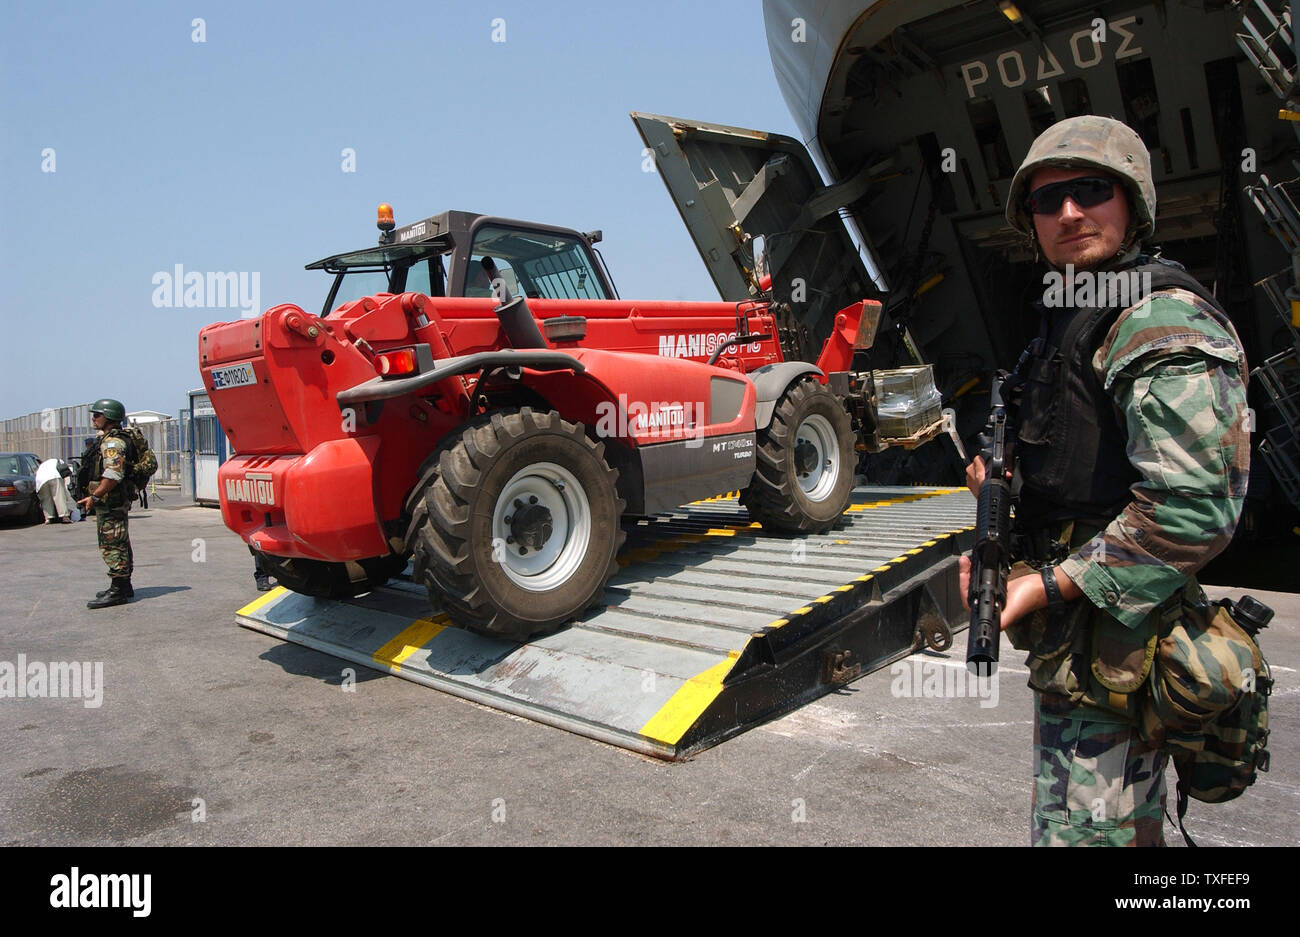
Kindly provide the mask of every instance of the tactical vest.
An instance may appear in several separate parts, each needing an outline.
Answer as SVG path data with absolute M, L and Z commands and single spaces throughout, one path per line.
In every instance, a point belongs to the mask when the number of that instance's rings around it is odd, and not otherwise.
M 1130 488 L 1140 477 L 1127 458 L 1127 433 L 1124 421 L 1091 365 L 1093 356 L 1120 313 L 1152 293 L 1173 288 L 1186 290 L 1209 302 L 1231 328 L 1230 320 L 1210 292 L 1175 262 L 1142 255 L 1129 264 L 1104 272 L 1122 273 L 1133 286 L 1122 306 L 1112 294 L 1109 303 L 1063 309 L 1051 316 L 1045 308 L 1042 333 L 1025 352 L 1017 369 L 1019 385 L 1017 458 L 1020 484 L 1017 528 L 1028 532 L 1070 518 L 1104 524 L 1118 515 L 1131 498 Z M 1150 273 L 1149 289 L 1143 275 Z

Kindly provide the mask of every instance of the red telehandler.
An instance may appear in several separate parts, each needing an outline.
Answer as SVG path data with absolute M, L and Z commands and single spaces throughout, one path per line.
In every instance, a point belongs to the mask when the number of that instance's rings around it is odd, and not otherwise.
M 874 451 L 889 443 L 877 433 L 873 375 L 852 370 L 854 351 L 871 345 L 880 303 L 862 301 L 841 310 L 826 324 L 815 363 L 787 354 L 797 329 L 785 308 L 762 299 L 761 276 L 750 267 L 756 298 L 742 303 L 621 301 L 595 248 L 601 234 L 454 211 L 395 229 L 389 207 L 381 205 L 379 245 L 310 264 L 335 276 L 320 316 L 288 303 L 274 306 L 258 318 L 206 326 L 198 340 L 202 379 L 236 454 L 220 467 L 221 505 L 225 523 L 264 556 L 282 586 L 316 597 L 345 598 L 368 591 L 401 572 L 413 557 L 413 576 L 455 623 L 477 632 L 520 641 L 561 627 L 600 600 L 624 538 L 619 522 L 738 489 L 752 519 L 776 534 L 797 535 L 831 530 L 846 509 L 855 480 L 856 448 Z M 908 440 L 911 445 L 935 434 L 937 424 Z

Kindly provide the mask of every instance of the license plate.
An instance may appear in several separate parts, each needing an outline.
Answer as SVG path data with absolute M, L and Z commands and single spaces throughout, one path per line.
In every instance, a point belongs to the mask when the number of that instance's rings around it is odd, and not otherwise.
M 212 382 L 214 390 L 225 389 L 233 387 L 251 385 L 257 383 L 251 361 L 236 365 L 219 368 L 214 368 L 211 372 Z

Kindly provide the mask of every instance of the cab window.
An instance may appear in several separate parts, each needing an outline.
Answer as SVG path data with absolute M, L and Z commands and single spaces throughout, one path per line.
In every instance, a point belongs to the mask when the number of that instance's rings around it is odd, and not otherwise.
M 429 261 L 421 261 L 411 266 L 407 271 L 403 292 L 416 292 L 432 296 L 430 278 Z M 431 262 L 440 262 L 440 258 L 436 258 Z
M 360 267 L 346 270 L 342 273 L 332 302 L 326 314 L 351 301 L 381 293 L 417 292 L 430 296 L 442 296 L 445 279 L 442 257 L 436 254 L 407 265 Z
M 333 311 L 345 303 L 378 293 L 389 292 L 389 281 L 388 272 L 381 270 L 370 270 L 368 271 L 350 271 L 341 278 L 329 312 Z
M 585 243 L 573 237 L 545 232 L 486 225 L 475 231 L 465 285 L 465 296 L 491 296 L 491 286 L 480 262 L 486 257 L 491 257 L 503 279 L 512 292 L 531 298 L 564 299 L 609 299 L 595 269 Z

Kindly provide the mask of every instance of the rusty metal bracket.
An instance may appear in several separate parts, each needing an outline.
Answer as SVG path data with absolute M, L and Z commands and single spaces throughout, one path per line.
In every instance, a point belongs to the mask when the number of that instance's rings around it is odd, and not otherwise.
M 847 684 L 861 675 L 862 671 L 861 663 L 848 664 L 849 659 L 852 655 L 852 651 L 838 651 L 831 649 L 822 652 L 822 683 L 837 685 Z
M 951 648 L 953 641 L 953 636 L 951 631 L 942 619 L 927 621 L 919 621 L 917 628 L 917 645 L 922 641 L 932 650 L 938 652 L 946 651 Z
M 914 637 L 914 647 L 919 649 L 923 643 L 933 651 L 944 652 L 951 648 L 953 641 L 953 634 L 931 588 L 928 584 L 922 593 L 917 613 Z

